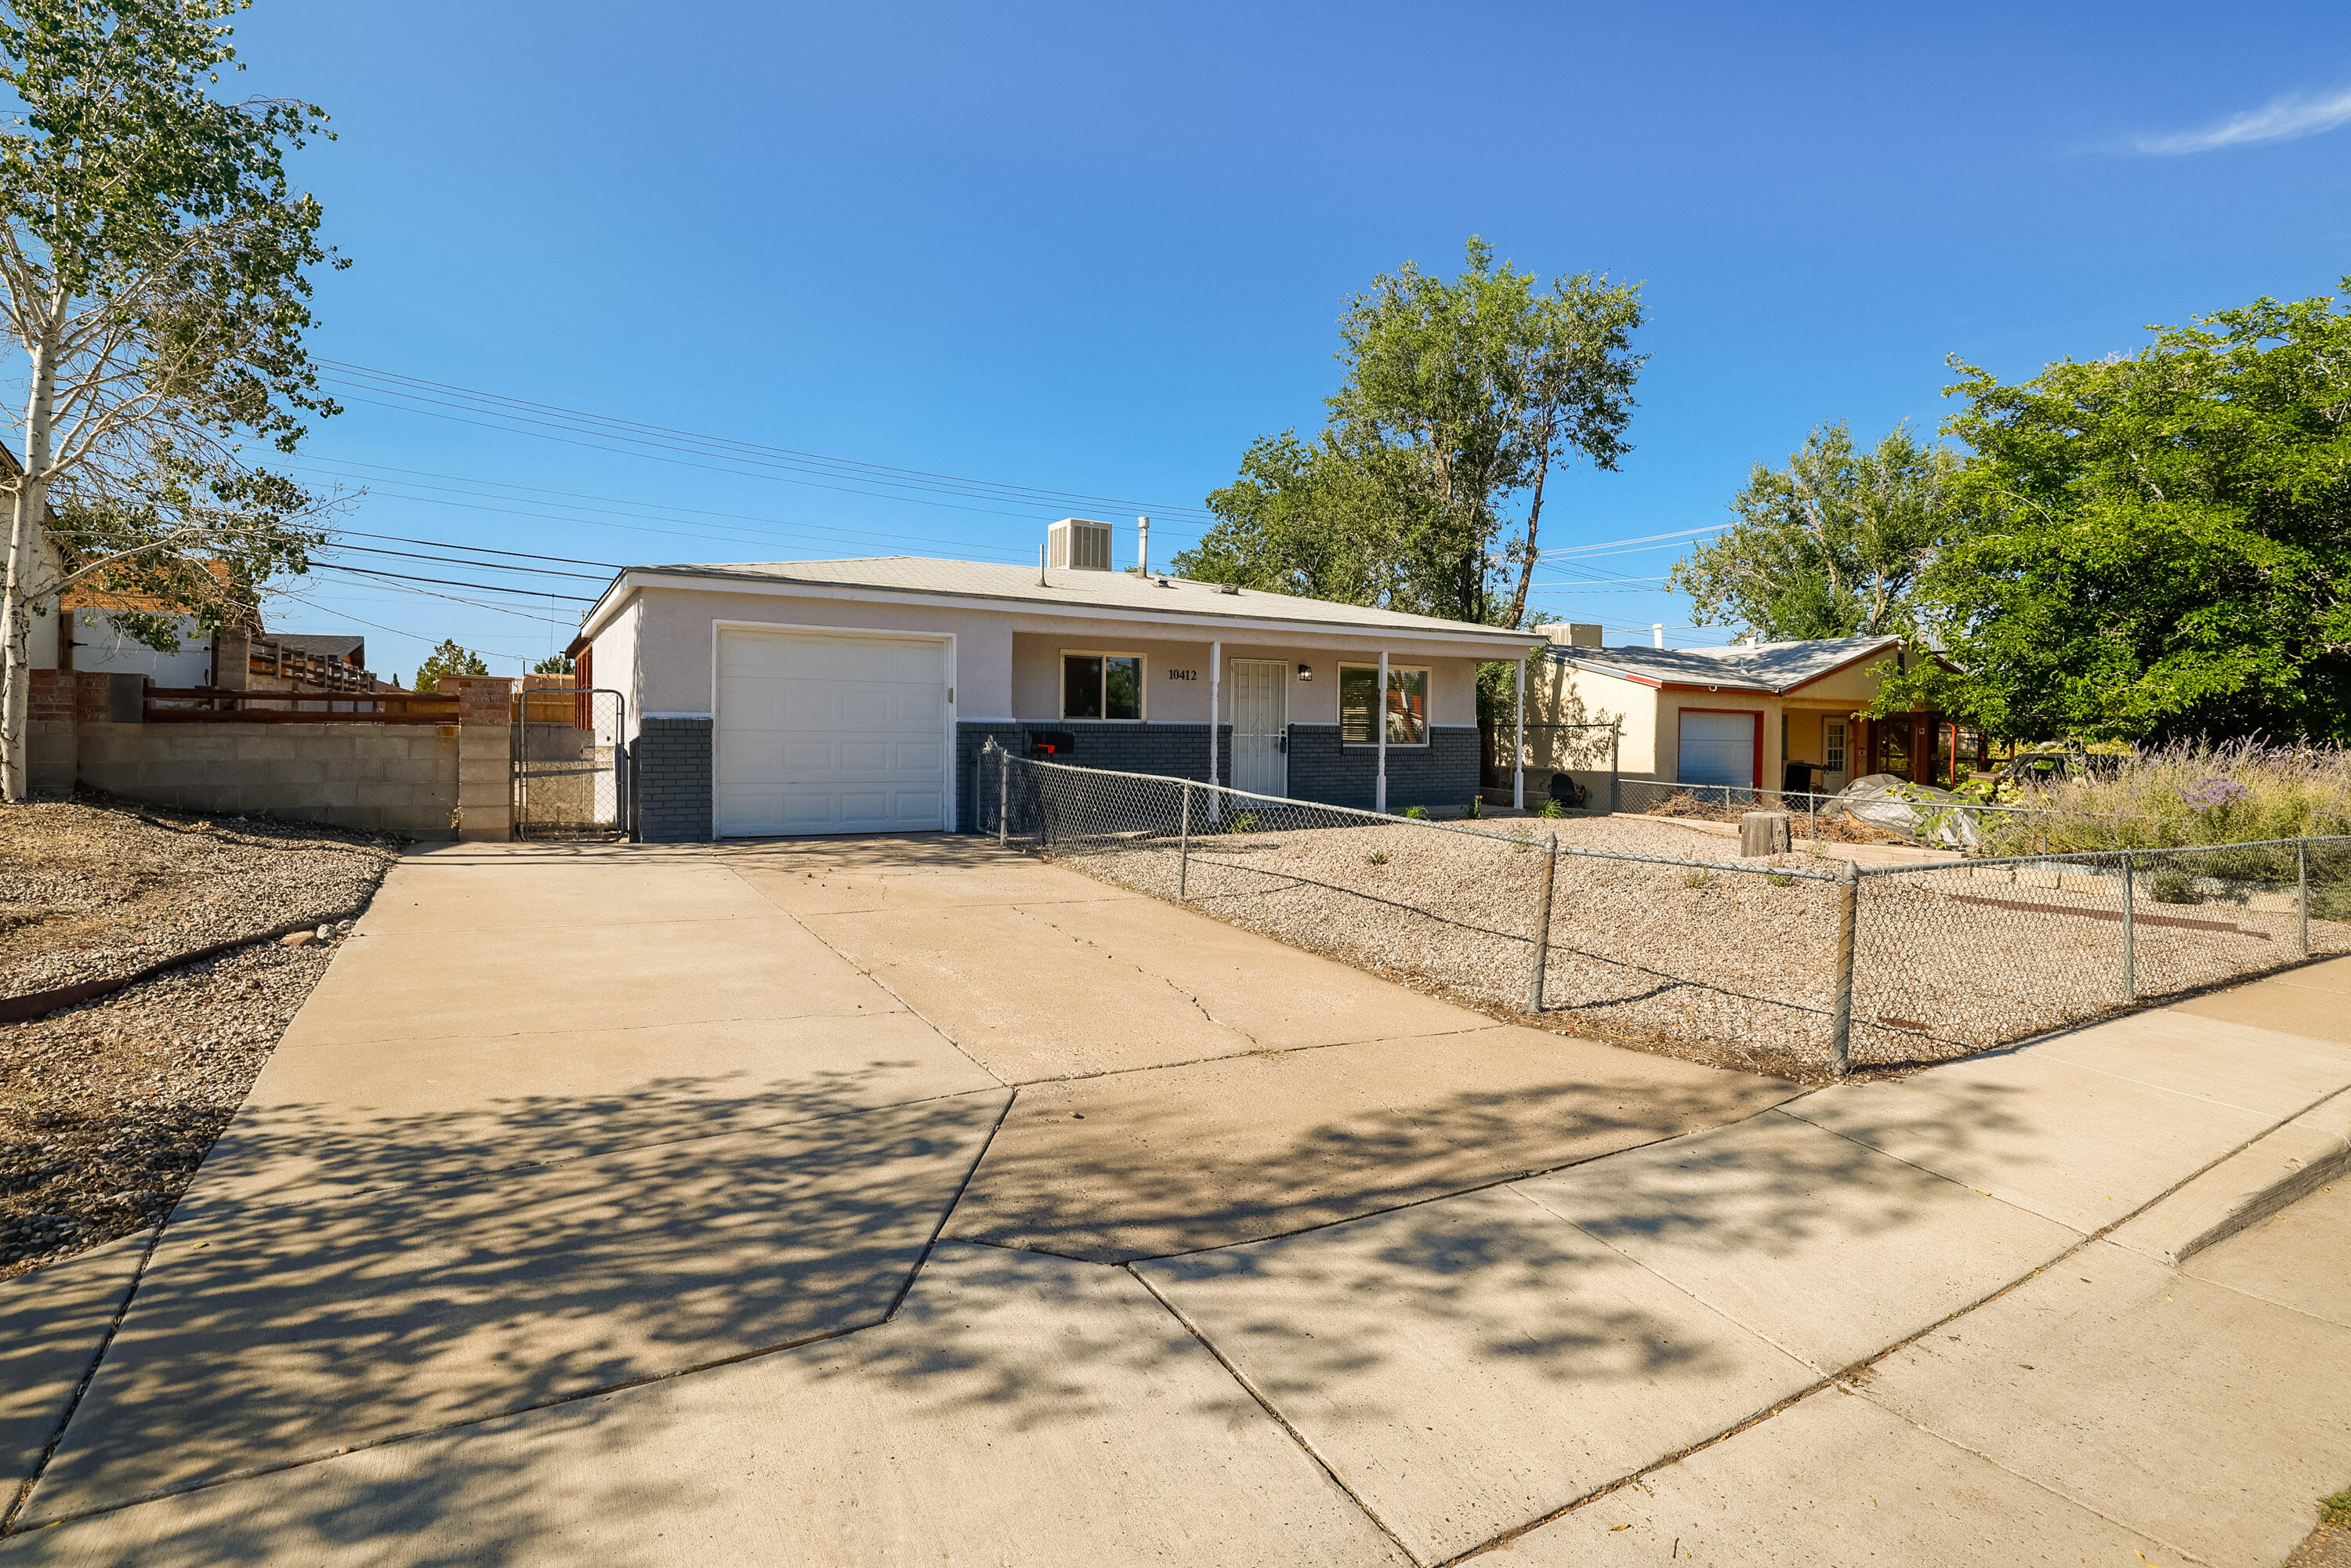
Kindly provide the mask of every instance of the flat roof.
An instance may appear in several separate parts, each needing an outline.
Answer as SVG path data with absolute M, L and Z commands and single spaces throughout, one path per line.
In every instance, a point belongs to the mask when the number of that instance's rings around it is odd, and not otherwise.
M 1541 641 L 1535 632 L 1243 588 L 1236 589 L 1155 573 L 1054 569 L 904 556 L 818 560 L 653 565 L 627 568 L 585 617 L 582 629 L 597 622 L 605 605 L 630 577 L 688 579 L 701 584 L 755 583 L 889 592 L 984 601 L 1009 610 L 1045 612 L 1074 608 L 1195 619 L 1204 622 L 1291 622 L 1302 628 L 1368 632 L 1394 631 L 1524 647 Z

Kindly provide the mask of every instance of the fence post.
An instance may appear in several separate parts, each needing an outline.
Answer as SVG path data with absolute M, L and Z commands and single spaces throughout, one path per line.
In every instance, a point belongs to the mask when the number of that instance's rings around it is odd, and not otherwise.
M 1539 876 L 1535 925 L 1528 978 L 1529 1013 L 1538 1015 L 1543 1010 L 1549 932 L 1551 924 L 1554 880 L 1559 853 L 1558 839 L 1555 833 L 1550 836 Z
M 998 750 L 999 760 L 998 840 L 999 848 L 1006 847 L 1008 840 L 1008 775 L 1009 755 L 1008 750 L 999 745 Z
M 1179 862 L 1178 903 L 1187 902 L 1189 823 L 1191 812 L 1192 786 L 1189 780 L 1186 780 L 1182 787 L 1179 836 Z
M 2135 963 L 2134 874 L 2134 855 L 2125 851 L 2122 862 L 2122 933 L 2125 988 L 2126 1001 L 2136 1001 L 2137 995 Z
M 1807 790 L 1809 828 L 1811 842 L 1811 854 L 1817 859 L 1821 852 L 1817 823 L 1819 798 L 1818 792 Z
M 1612 816 L 1620 810 L 1619 787 L 1620 781 L 1621 725 L 1612 727 L 1611 787 L 1609 810 Z
M 1830 1050 L 1832 1077 L 1842 1079 L 1849 1072 L 1851 1020 L 1857 920 L 1858 862 L 1847 859 L 1840 871 L 1838 887 L 1838 926 Z
M 2297 839 L 2297 903 L 2300 956 L 2306 959 L 2310 955 L 2309 931 L 2308 842 L 2306 839 Z

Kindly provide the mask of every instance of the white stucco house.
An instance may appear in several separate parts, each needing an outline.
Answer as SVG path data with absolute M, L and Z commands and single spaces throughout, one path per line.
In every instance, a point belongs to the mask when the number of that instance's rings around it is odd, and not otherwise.
M 622 694 L 640 835 L 650 841 L 972 828 L 971 778 L 984 741 L 1081 765 L 1213 780 L 1254 792 L 1377 809 L 1462 804 L 1479 789 L 1477 665 L 1524 657 L 1539 634 L 1112 569 L 1109 524 L 1068 518 L 1051 528 L 1050 565 L 1040 568 L 898 556 L 832 560 L 632 567 L 619 573 L 590 610 L 571 650 L 585 685 Z

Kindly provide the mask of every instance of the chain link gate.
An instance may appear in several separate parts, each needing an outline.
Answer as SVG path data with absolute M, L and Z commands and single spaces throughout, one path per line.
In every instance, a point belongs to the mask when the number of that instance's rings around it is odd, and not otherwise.
M 627 831 L 623 696 L 615 690 L 549 687 L 518 692 L 516 698 L 513 747 L 515 838 L 522 840 L 625 838 Z

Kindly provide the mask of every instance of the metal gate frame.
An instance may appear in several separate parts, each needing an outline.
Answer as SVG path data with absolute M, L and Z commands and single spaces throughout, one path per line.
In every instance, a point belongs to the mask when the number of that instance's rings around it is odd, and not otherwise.
M 513 837 L 517 840 L 628 840 L 631 829 L 624 695 L 611 688 L 539 687 L 516 693 L 511 737 Z M 586 752 L 579 758 L 532 756 L 534 731 L 551 736 L 554 732 L 587 733 Z M 534 708 L 563 710 L 560 719 L 534 717 Z

